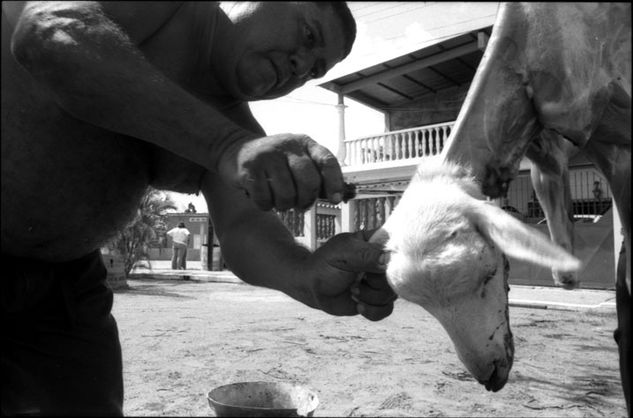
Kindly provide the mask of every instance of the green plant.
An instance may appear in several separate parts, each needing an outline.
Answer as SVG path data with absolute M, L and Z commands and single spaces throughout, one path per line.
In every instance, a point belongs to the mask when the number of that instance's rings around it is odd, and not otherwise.
M 170 196 L 161 191 L 149 187 L 141 201 L 134 219 L 114 237 L 107 246 L 107 248 L 116 252 L 123 258 L 126 279 L 133 268 L 138 264 L 144 263 L 148 268 L 152 268 L 149 259 L 149 244 L 156 239 L 160 232 L 166 231 L 166 213 L 170 210 L 176 210 L 175 202 L 171 200 Z

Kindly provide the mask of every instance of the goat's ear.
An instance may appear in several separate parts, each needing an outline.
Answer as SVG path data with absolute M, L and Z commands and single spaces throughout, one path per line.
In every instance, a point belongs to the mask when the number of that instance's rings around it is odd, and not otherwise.
M 561 271 L 579 271 L 583 263 L 564 249 L 551 241 L 546 235 L 516 219 L 500 208 L 484 201 L 475 201 L 472 209 L 466 212 L 481 233 L 494 243 L 501 251 L 511 257 Z

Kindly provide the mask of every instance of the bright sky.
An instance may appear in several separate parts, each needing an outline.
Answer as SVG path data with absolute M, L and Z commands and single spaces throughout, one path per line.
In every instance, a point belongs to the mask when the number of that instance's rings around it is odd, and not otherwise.
M 268 134 L 285 133 L 299 133 L 308 135 L 336 154 L 338 146 L 338 126 L 337 95 L 316 85 L 345 74 L 368 67 L 384 60 L 396 57 L 466 31 L 477 29 L 493 23 L 499 3 L 439 2 L 348 2 L 357 23 L 357 34 L 354 46 L 349 56 L 330 71 L 324 78 L 311 82 L 280 99 L 250 103 L 253 114 Z M 346 138 L 355 138 L 384 132 L 384 116 L 379 112 L 346 98 L 345 120 Z M 191 201 L 199 213 L 207 212 L 207 206 L 202 194 L 198 196 L 170 193 L 178 207 L 178 211 L 183 211 Z
M 337 95 L 320 87 L 313 87 L 305 86 L 282 98 L 268 101 L 255 102 L 250 104 L 253 114 L 268 134 L 285 133 L 295 133 L 306 134 L 316 141 L 330 149 L 332 153 L 336 154 L 338 145 L 338 126 Z M 381 113 L 355 102 L 346 99 L 346 136 L 350 138 L 357 137 L 379 133 L 384 131 L 384 119 Z M 191 201 L 199 213 L 208 212 L 207 205 L 203 196 L 170 193 L 171 197 L 177 203 L 178 211 L 183 211 Z

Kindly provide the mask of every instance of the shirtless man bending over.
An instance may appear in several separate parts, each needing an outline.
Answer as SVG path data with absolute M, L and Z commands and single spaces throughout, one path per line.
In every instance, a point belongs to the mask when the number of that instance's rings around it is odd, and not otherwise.
M 299 245 L 271 209 L 308 208 L 321 192 L 333 203 L 340 203 L 344 184 L 339 164 L 329 151 L 304 135 L 286 134 L 267 136 L 250 112 L 247 101 L 281 97 L 315 77 L 321 77 L 349 53 L 355 37 L 355 23 L 345 3 L 250 2 L 233 4 L 202 2 L 3 2 L 2 7 L 2 363 L 2 414 L 121 415 L 123 399 L 121 350 L 115 320 L 111 317 L 112 295 L 105 282 L 106 272 L 100 257 L 100 247 L 130 220 L 148 186 L 182 193 L 204 193 L 227 262 L 239 277 L 250 284 L 277 289 L 311 307 L 336 315 L 361 315 L 377 321 L 392 313 L 394 295 L 385 282 L 383 248 L 367 243 L 363 234 L 339 234 L 313 253 Z M 353 284 L 360 271 L 369 273 L 358 288 Z

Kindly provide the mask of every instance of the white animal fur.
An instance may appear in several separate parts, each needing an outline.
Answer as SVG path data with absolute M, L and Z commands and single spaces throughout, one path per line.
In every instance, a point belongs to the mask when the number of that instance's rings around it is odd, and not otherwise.
M 581 262 L 552 242 L 542 233 L 523 224 L 483 197 L 478 185 L 463 166 L 439 163 L 420 166 L 397 206 L 383 227 L 372 237 L 372 241 L 382 242 L 390 253 L 387 274 L 388 282 L 399 296 L 422 306 L 440 321 L 455 344 L 459 357 L 473 375 L 490 390 L 498 390 L 504 385 L 512 363 L 513 349 L 508 317 L 507 282 L 508 266 L 502 251 L 513 257 L 560 270 L 574 270 L 580 268 Z

